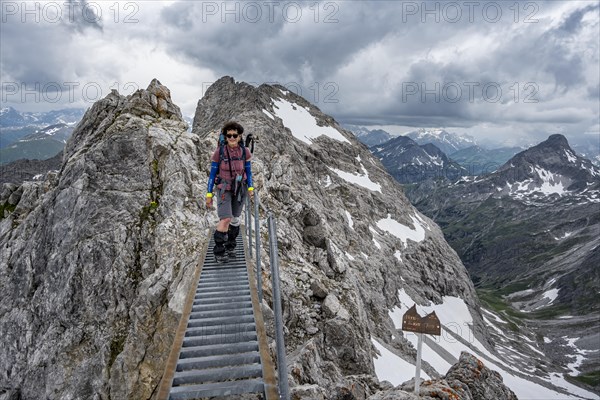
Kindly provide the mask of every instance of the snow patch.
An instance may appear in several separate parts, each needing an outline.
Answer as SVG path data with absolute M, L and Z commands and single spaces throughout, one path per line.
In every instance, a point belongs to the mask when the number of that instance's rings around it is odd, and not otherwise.
M 377 191 L 382 193 L 381 189 L 381 185 L 370 180 L 367 171 L 361 163 L 361 167 L 364 173 L 363 175 L 350 173 L 333 168 L 328 167 L 331 171 L 335 172 L 338 176 L 346 181 L 357 185 L 365 188 L 372 191 Z
M 350 213 L 347 210 L 345 211 L 348 222 L 349 227 L 353 229 L 353 225 L 354 225 L 352 217 Z
M 375 356 L 373 360 L 376 374 L 378 379 L 382 381 L 386 380 L 396 386 L 414 378 L 416 369 L 415 365 L 408 362 L 388 350 L 380 343 L 376 339 L 371 338 L 372 343 L 381 355 L 382 356 Z M 424 371 L 421 371 L 421 376 L 425 379 L 431 379 Z
M 398 250 L 396 250 L 394 254 L 395 257 L 401 262 L 403 262 L 401 255 L 401 252 Z
M 310 114 L 308 109 L 295 103 L 291 103 L 285 99 L 279 100 L 273 100 L 276 116 L 282 119 L 284 126 L 290 129 L 294 137 L 311 146 L 313 140 L 323 135 L 340 142 L 351 143 L 336 129 L 329 126 L 319 126 L 314 116 Z
M 543 293 L 542 298 L 548 299 L 549 301 L 548 305 L 552 304 L 556 299 L 558 296 L 559 289 L 555 288 L 547 291 Z
M 569 150 L 565 150 L 565 153 L 570 163 L 576 163 L 577 159 L 575 155 L 571 152 Z
M 424 240 L 425 236 L 425 229 L 419 220 L 412 215 L 411 218 L 415 227 L 414 230 L 408 227 L 391 218 L 391 214 L 388 214 L 387 219 L 382 219 L 377 222 L 377 227 L 387 232 L 400 239 L 405 247 L 407 246 L 407 240 L 411 240 L 418 243 Z
M 275 117 L 268 111 L 264 109 L 261 111 L 264 113 L 269 117 L 274 120 L 275 120 Z

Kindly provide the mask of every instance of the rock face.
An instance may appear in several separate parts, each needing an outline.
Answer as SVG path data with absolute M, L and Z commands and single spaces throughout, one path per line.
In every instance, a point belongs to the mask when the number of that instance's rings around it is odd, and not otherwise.
M 114 91 L 91 108 L 77 127 L 66 146 L 60 173 L 48 175 L 43 182 L 26 182 L 18 188 L 5 186 L 1 201 L 17 204 L 0 222 L 0 338 L 0 387 L 24 399 L 55 398 L 107 399 L 150 398 L 160 380 L 186 293 L 206 235 L 206 222 L 195 201 L 201 196 L 197 149 L 178 108 L 171 101 L 168 89 L 155 80 L 148 87 L 125 98 Z

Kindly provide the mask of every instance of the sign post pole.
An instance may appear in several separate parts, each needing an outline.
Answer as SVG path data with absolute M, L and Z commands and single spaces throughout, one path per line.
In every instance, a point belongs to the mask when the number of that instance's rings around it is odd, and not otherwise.
M 433 312 L 423 317 L 418 314 L 415 303 L 403 316 L 402 321 L 402 331 L 414 332 L 418 334 L 417 355 L 416 363 L 415 386 L 414 393 L 418 395 L 420 390 L 420 376 L 422 351 L 423 333 L 440 336 L 441 332 L 441 324 L 435 312 Z
M 414 393 L 418 395 L 420 390 L 420 379 L 421 361 L 422 349 L 423 333 L 419 333 L 417 334 L 418 338 L 417 351 L 416 367 L 415 382 L 415 386 Z

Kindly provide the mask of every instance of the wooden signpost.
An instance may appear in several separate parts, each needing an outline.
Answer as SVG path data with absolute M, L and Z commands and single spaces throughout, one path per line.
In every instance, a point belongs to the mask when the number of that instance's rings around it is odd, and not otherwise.
M 437 316 L 434 311 L 422 318 L 417 312 L 415 303 L 403 316 L 402 321 L 402 331 L 414 332 L 418 334 L 417 356 L 415 380 L 415 393 L 419 395 L 420 385 L 421 354 L 422 352 L 422 340 L 423 334 L 441 335 L 441 325 Z

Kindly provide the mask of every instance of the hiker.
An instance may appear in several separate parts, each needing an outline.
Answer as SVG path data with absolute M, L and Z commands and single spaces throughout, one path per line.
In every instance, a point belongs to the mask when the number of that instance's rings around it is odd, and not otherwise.
M 243 144 L 242 137 L 244 129 L 238 122 L 227 122 L 222 128 L 218 146 L 211 158 L 211 168 L 206 197 L 206 204 L 208 208 L 212 208 L 213 200 L 213 187 L 216 183 L 217 211 L 220 220 L 214 233 L 214 254 L 217 262 L 224 263 L 235 257 L 236 239 L 239 233 L 240 225 L 240 217 L 245 199 L 246 191 L 251 197 L 253 193 L 251 163 L 251 151 Z

